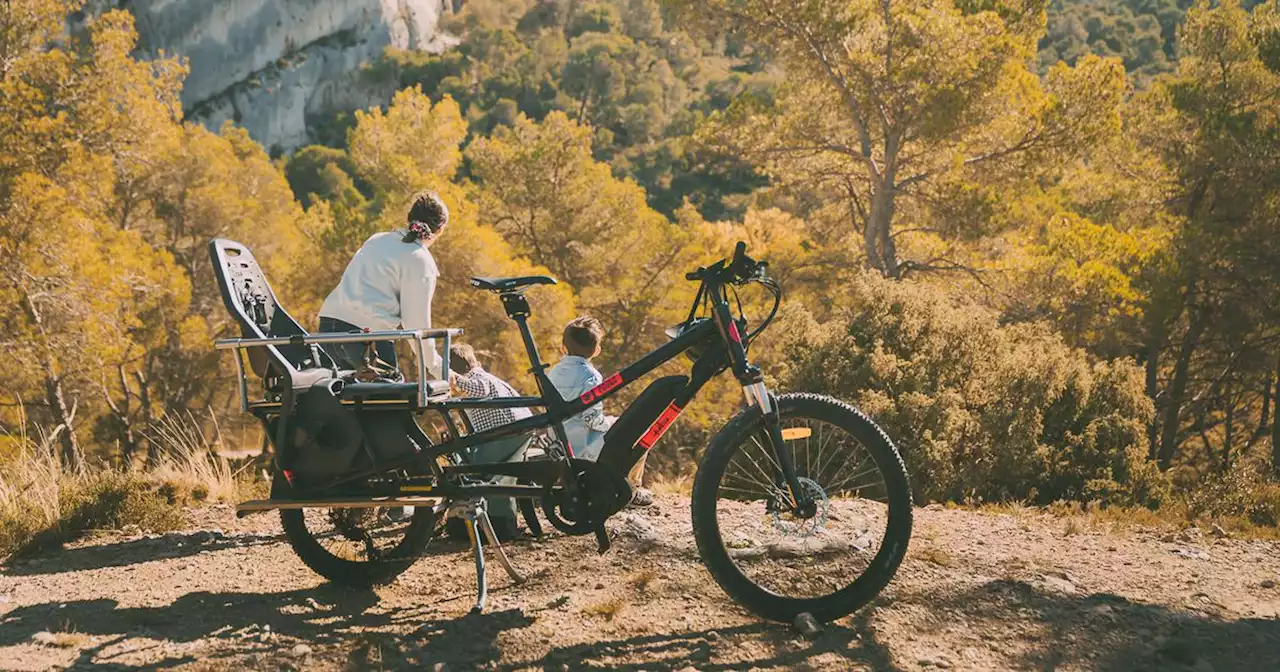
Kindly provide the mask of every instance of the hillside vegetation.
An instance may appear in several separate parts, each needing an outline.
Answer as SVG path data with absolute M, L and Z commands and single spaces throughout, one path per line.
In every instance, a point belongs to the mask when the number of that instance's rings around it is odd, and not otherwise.
M 14 0 L 0 8 L 0 342 L 11 363 L 0 400 L 0 461 L 47 456 L 64 470 L 157 468 L 171 451 L 159 435 L 165 418 L 195 417 L 214 448 L 257 448 L 262 436 L 236 409 L 232 362 L 212 351 L 211 340 L 231 333 L 204 250 L 212 237 L 236 238 L 254 250 L 286 307 L 308 325 L 352 254 L 370 233 L 398 225 L 410 193 L 437 189 L 451 208 L 452 225 L 433 249 L 442 271 L 435 323 L 463 327 L 492 370 L 531 390 L 519 338 L 493 299 L 466 287 L 471 275 L 550 273 L 563 283 L 531 292 L 539 344 L 554 355 L 561 326 L 578 313 L 596 314 L 608 331 L 599 367 L 608 374 L 665 340 L 663 329 L 682 320 L 696 289 L 682 275 L 745 240 L 782 280 L 788 301 L 781 321 L 751 352 L 781 389 L 824 391 L 857 402 L 887 428 L 915 472 L 917 494 L 927 500 L 1086 500 L 1134 506 L 1197 502 L 1196 515 L 1243 515 L 1274 526 L 1273 479 L 1280 462 L 1280 74 L 1280 8 L 1274 0 L 1246 9 L 1232 1 L 1194 6 L 949 0 L 816 0 L 797 7 L 774 0 L 469 2 L 449 21 L 461 45 L 441 55 L 389 52 L 363 75 L 393 80 L 400 90 L 387 108 L 355 111 L 327 122 L 321 143 L 277 161 L 232 124 L 213 132 L 183 121 L 178 101 L 185 66 L 179 59 L 136 60 L 131 15 L 109 11 L 75 34 L 63 34 L 76 0 Z M 653 473 L 685 474 L 742 395 L 726 382 L 709 388 L 656 451 Z

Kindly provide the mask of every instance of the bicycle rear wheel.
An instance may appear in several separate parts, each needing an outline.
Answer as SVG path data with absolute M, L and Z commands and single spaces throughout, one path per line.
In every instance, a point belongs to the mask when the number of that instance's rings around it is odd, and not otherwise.
M 309 568 L 332 582 L 349 587 L 366 588 L 391 582 L 419 559 L 435 534 L 437 517 L 429 506 L 415 507 L 411 516 L 399 508 L 322 508 L 280 509 L 279 514 L 285 537 L 297 555 Z M 278 473 L 273 480 L 272 497 L 287 497 L 292 486 Z
M 816 514 L 808 518 L 791 515 L 788 495 L 760 413 L 752 408 L 734 418 L 717 434 L 698 469 L 692 497 L 693 525 L 699 551 L 712 576 L 732 598 L 764 618 L 787 622 L 806 611 L 823 622 L 846 616 L 872 600 L 893 577 L 907 550 L 911 529 L 911 497 L 905 468 L 895 447 L 876 425 L 853 407 L 831 398 L 808 394 L 794 394 L 777 397 L 784 441 L 803 487 L 816 503 Z

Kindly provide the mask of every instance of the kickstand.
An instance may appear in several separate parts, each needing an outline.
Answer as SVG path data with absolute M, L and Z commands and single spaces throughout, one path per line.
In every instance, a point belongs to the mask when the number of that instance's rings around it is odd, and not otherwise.
M 488 542 L 496 552 L 499 560 L 514 583 L 523 584 L 527 579 L 515 569 L 496 535 L 487 512 L 485 500 L 478 498 L 462 502 L 455 506 L 452 515 L 461 515 L 465 521 L 475 560 L 477 579 L 477 600 L 472 609 L 473 614 L 483 612 L 487 598 L 487 581 L 484 551 L 484 540 Z

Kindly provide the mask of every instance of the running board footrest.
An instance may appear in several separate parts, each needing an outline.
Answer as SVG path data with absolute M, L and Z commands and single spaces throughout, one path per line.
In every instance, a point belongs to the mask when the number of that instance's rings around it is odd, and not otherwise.
M 373 508 L 407 506 L 433 506 L 441 500 L 437 497 L 412 496 L 408 497 L 391 497 L 329 498 L 310 500 L 280 499 L 252 500 L 239 503 L 236 507 L 237 516 L 242 516 L 252 513 L 283 509 L 326 508 Z

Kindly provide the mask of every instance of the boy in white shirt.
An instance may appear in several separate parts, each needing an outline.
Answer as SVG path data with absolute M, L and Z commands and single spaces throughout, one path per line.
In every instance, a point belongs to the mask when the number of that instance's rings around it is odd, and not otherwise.
M 564 355 L 548 372 L 548 377 L 563 399 L 569 400 L 580 396 L 603 382 L 603 377 L 590 360 L 599 355 L 604 334 L 603 326 L 595 317 L 584 316 L 572 320 L 565 328 L 562 339 Z M 604 436 L 618 418 L 604 414 L 603 403 L 596 403 L 580 414 L 564 421 L 566 436 L 576 457 L 591 460 L 597 459 L 604 445 Z M 632 502 L 632 506 L 647 506 L 652 503 L 652 492 L 639 486 L 643 478 L 644 458 L 633 468 L 630 478 L 636 487 Z

